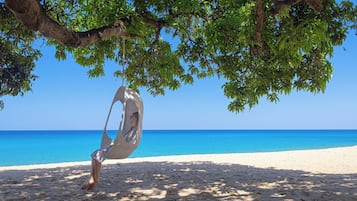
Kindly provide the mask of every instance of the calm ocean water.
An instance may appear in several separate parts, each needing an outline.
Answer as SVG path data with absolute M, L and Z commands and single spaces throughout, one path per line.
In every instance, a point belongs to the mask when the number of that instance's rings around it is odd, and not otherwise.
M 327 148 L 349 146 L 357 145 L 357 130 L 145 130 L 139 148 L 129 157 L 141 157 L 171 155 L 194 154 L 229 153 L 262 152 Z M 0 166 L 36 164 L 63 162 L 82 161 L 90 160 L 90 155 L 100 144 L 102 131 L 0 131 Z M 116 131 L 110 131 L 110 135 L 115 135 Z

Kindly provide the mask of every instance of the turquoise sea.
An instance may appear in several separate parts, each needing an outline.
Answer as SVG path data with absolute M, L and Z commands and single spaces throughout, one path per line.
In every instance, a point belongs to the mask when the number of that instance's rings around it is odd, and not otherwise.
M 144 130 L 141 143 L 138 148 L 130 157 L 141 157 L 171 155 L 194 154 L 238 153 L 255 152 L 265 152 L 291 150 L 316 149 L 337 147 L 352 146 L 357 145 L 357 130 Z M 86 130 L 80 131 L 54 131 L 0 131 L 0 166 L 6 166 L 36 164 L 54 163 L 61 162 L 86 161 L 90 160 L 90 155 L 100 144 L 102 131 L 96 130 L 90 131 Z M 116 131 L 109 131 L 110 135 L 115 135 Z

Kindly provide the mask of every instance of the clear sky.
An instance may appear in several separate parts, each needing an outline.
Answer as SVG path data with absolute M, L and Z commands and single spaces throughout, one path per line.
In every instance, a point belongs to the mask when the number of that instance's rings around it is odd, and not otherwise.
M 140 93 L 143 99 L 145 108 L 143 125 L 144 129 L 357 129 L 357 36 L 352 32 L 348 37 L 343 46 L 335 48 L 335 53 L 331 60 L 334 67 L 333 78 L 328 84 L 324 94 L 313 94 L 305 92 L 294 92 L 287 96 L 281 95 L 279 103 L 271 103 L 262 98 L 259 105 L 238 114 L 229 112 L 227 108 L 229 101 L 224 95 L 221 87 L 224 81 L 216 78 L 211 78 L 203 80 L 196 80 L 193 85 L 186 85 L 175 91 L 167 91 L 166 95 L 153 97 L 143 89 Z M 114 94 L 121 83 L 121 79 L 113 77 L 112 72 L 122 67 L 114 63 L 106 62 L 106 76 L 98 78 L 87 78 L 87 68 L 79 66 L 69 55 L 66 61 L 57 61 L 54 57 L 54 49 L 49 47 L 39 46 L 43 51 L 43 56 L 37 63 L 35 74 L 39 76 L 32 86 L 32 91 L 27 93 L 22 97 L 2 97 L 5 103 L 5 108 L 0 113 L 0 130 L 79 130 L 103 129 L 106 117 Z M 109 129 L 117 129 L 120 119 L 121 105 L 116 105 L 110 121 Z

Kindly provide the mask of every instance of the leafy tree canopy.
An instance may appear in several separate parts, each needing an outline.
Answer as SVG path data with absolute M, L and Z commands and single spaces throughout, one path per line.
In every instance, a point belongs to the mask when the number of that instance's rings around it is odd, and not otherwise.
M 215 75 L 223 78 L 226 82 L 222 87 L 226 96 L 232 100 L 227 109 L 238 112 L 256 105 L 263 96 L 274 102 L 278 101 L 279 94 L 288 94 L 293 90 L 304 90 L 315 93 L 324 91 L 327 83 L 331 78 L 333 68 L 328 59 L 333 54 L 334 46 L 342 44 L 349 30 L 357 30 L 357 8 L 351 1 L 313 0 L 209 0 L 108 0 L 104 1 L 86 0 L 0 0 L 0 79 L 0 96 L 22 94 L 31 89 L 31 83 L 37 78 L 32 73 L 36 61 L 42 54 L 32 46 L 40 37 L 49 45 L 56 46 L 56 59 L 66 59 L 67 54 L 72 54 L 78 64 L 88 67 L 88 76 L 95 77 L 105 74 L 103 67 L 106 60 L 121 61 L 121 43 L 125 42 L 127 69 L 125 73 L 128 82 L 132 88 L 144 87 L 153 94 L 164 94 L 166 89 L 178 89 L 181 84 L 192 83 L 195 78 L 203 78 Z M 177 47 L 172 47 L 170 41 L 162 39 L 164 33 L 179 41 Z M 120 76 L 122 72 L 117 71 L 114 76 Z

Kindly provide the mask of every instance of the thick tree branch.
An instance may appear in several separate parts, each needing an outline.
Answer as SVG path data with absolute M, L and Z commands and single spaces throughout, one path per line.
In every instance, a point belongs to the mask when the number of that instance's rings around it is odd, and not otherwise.
M 19 21 L 28 29 L 34 31 L 38 31 L 45 36 L 56 40 L 62 43 L 67 46 L 72 47 L 82 47 L 90 45 L 95 43 L 101 40 L 106 39 L 113 37 L 134 37 L 137 35 L 126 33 L 125 26 L 121 23 L 115 23 L 114 25 L 106 26 L 82 32 L 78 32 L 68 29 L 52 19 L 45 13 L 38 0 L 5 0 L 6 5 Z
M 262 36 L 262 34 L 264 26 L 265 14 L 263 5 L 263 0 L 258 0 L 256 4 L 256 32 L 254 38 L 257 42 L 257 46 L 256 44 L 253 49 L 253 53 L 256 54 L 263 48 L 264 42 Z

